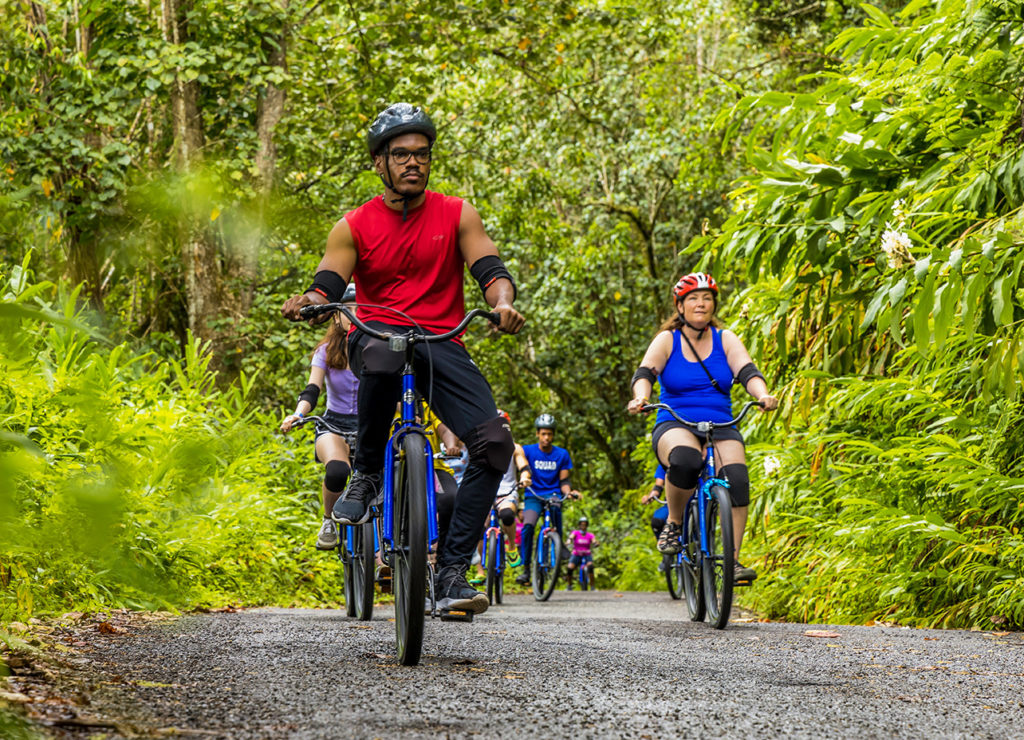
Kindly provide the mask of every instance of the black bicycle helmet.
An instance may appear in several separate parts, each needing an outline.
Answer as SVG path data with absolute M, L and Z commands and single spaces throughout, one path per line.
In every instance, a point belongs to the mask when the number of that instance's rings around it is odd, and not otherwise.
M 389 140 L 397 136 L 408 133 L 420 133 L 427 137 L 432 146 L 437 135 L 435 126 L 428 115 L 420 107 L 405 103 L 394 103 L 378 115 L 370 126 L 367 135 L 367 143 L 369 152 L 372 157 L 380 153 Z
M 539 430 L 545 428 L 550 429 L 554 431 L 556 428 L 556 422 L 554 416 L 548 413 L 543 413 L 537 417 L 535 421 L 535 428 Z
M 351 282 L 347 285 L 340 303 L 351 303 L 357 301 L 356 292 L 356 287 L 354 283 Z

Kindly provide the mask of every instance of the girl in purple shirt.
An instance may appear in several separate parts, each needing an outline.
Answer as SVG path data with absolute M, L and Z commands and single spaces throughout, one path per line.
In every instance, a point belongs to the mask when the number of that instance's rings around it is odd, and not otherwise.
M 323 463 L 325 472 L 322 486 L 323 518 L 316 545 L 319 550 L 330 550 L 338 545 L 338 526 L 330 519 L 330 513 L 345 487 L 351 471 L 351 455 L 350 442 L 354 441 L 357 428 L 356 420 L 358 380 L 349 367 L 347 348 L 347 337 L 350 321 L 342 314 L 336 312 L 334 320 L 313 354 L 308 384 L 301 394 L 294 413 L 285 418 L 281 426 L 282 432 L 288 432 L 296 422 L 315 408 L 322 390 L 326 390 L 326 410 L 322 416 L 323 421 L 316 421 L 315 434 L 315 460 Z

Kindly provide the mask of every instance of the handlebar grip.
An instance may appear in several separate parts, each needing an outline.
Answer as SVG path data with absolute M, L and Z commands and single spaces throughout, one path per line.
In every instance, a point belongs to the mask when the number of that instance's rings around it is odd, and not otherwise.
M 299 312 L 301 317 L 305 319 L 315 318 L 324 312 L 323 305 L 329 305 L 327 304 L 310 304 L 300 308 Z

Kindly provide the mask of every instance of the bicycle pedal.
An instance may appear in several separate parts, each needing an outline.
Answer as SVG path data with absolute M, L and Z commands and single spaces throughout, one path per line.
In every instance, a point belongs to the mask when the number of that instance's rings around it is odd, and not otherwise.
M 754 579 L 746 579 L 744 580 L 735 580 L 733 585 L 736 587 L 748 587 L 752 585 Z
M 441 610 L 439 614 L 441 621 L 450 621 L 467 622 L 472 623 L 475 616 L 473 612 L 457 610 Z

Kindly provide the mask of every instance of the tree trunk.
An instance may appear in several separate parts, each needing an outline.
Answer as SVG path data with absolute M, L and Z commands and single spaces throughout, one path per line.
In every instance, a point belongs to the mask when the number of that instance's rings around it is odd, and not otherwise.
M 181 249 L 189 328 L 196 337 L 214 342 L 215 364 L 219 368 L 217 334 L 211 323 L 220 315 L 222 280 L 220 258 L 213 236 L 200 217 L 187 216 L 181 232 Z M 204 136 L 199 108 L 199 84 L 197 80 L 185 80 L 181 74 L 176 74 L 170 93 L 173 133 L 173 161 L 180 172 L 187 176 L 198 172 L 201 168 Z M 162 0 L 162 28 L 164 41 L 169 44 L 182 45 L 189 41 L 188 14 L 192 6 L 192 0 Z M 187 209 L 194 212 L 203 209 Z

